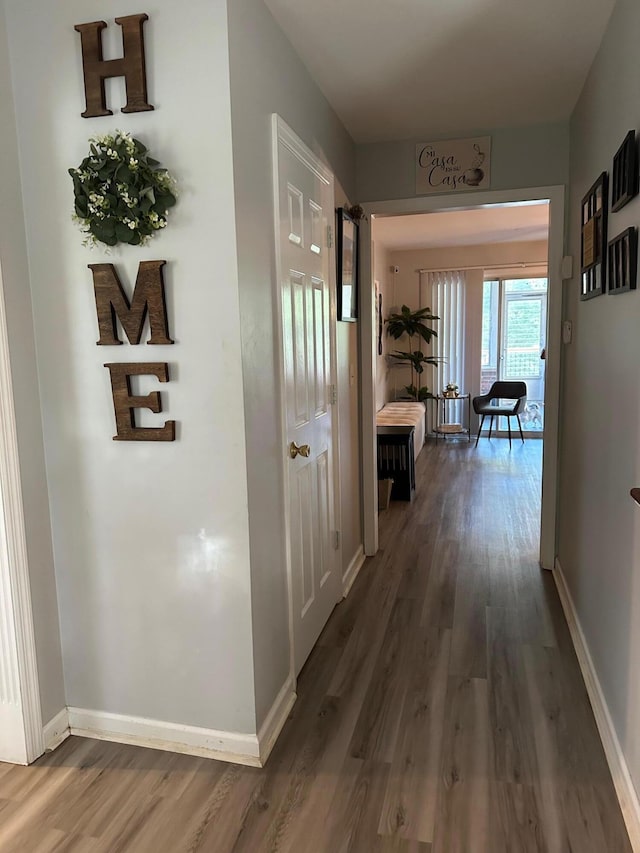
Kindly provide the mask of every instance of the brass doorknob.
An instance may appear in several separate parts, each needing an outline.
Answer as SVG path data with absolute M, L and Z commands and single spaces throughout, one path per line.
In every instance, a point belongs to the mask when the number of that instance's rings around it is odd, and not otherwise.
M 310 453 L 310 447 L 307 443 L 300 446 L 297 446 L 295 442 L 291 442 L 289 449 L 289 454 L 292 459 L 294 459 L 299 455 L 305 457 L 309 457 Z

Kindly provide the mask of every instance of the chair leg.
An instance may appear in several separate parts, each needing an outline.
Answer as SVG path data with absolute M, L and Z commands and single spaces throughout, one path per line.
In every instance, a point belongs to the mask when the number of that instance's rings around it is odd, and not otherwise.
M 517 419 L 520 433 L 520 438 L 521 436 L 522 443 L 524 443 L 524 438 L 520 419 L 519 414 L 516 415 Z
M 476 448 L 478 445 L 479 439 L 482 431 L 486 415 L 484 414 L 483 413 L 480 426 L 478 432 L 476 441 L 475 446 Z
M 495 416 L 491 415 L 490 425 L 489 429 L 489 433 L 488 438 L 491 439 L 492 430 L 494 417 Z
M 508 430 L 508 436 L 510 448 L 511 450 L 512 444 L 512 438 L 511 433 L 510 418 L 511 417 L 507 416 Z

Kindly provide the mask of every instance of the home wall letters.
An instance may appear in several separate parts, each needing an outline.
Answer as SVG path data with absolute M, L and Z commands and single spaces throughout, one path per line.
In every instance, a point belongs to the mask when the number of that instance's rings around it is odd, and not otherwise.
M 118 333 L 118 319 L 130 344 L 140 344 L 145 321 L 149 319 L 149 345 L 171 345 L 175 342 L 169 336 L 163 274 L 164 260 L 140 261 L 132 297 L 129 301 L 114 265 L 106 263 L 87 265 L 92 272 L 99 333 L 98 346 L 122 345 Z M 86 109 L 80 114 L 85 118 L 113 115 L 107 107 L 104 82 L 106 78 L 124 76 L 127 102 L 121 112 L 129 113 L 154 110 L 147 100 L 147 93 L 143 25 L 149 17 L 143 13 L 114 19 L 122 29 L 123 55 L 120 59 L 103 60 L 102 31 L 108 26 L 103 20 L 74 26 L 81 40 Z M 136 427 L 135 409 L 146 408 L 156 414 L 163 412 L 159 391 L 143 395 L 132 394 L 131 377 L 153 375 L 162 383 L 169 382 L 169 365 L 165 362 L 138 363 L 125 362 L 103 364 L 109 370 L 116 424 L 115 441 L 175 441 L 175 420 L 166 421 L 161 427 Z M 71 170 L 75 183 L 81 184 L 88 178 L 79 170 Z M 121 145 L 114 151 L 107 150 L 104 157 L 122 157 Z M 103 207 L 115 203 L 108 194 L 102 193 Z M 129 136 L 123 135 L 124 144 L 140 144 Z M 100 156 L 95 145 L 91 148 L 96 159 Z M 94 200 L 85 186 L 85 193 L 93 204 Z M 120 180 L 131 185 L 124 175 Z M 137 166 L 138 160 L 132 160 L 132 166 Z M 126 156 L 135 157 L 131 151 Z
M 115 23 L 122 27 L 123 55 L 120 59 L 104 60 L 102 48 L 102 30 L 107 27 L 106 21 L 98 21 L 77 25 L 73 28 L 80 33 L 82 53 L 86 108 L 81 114 L 84 118 L 112 115 L 112 111 L 107 109 L 104 82 L 107 78 L 125 76 L 127 103 L 122 109 L 122 113 L 129 113 L 154 110 L 153 106 L 147 102 L 147 93 L 143 25 L 148 18 L 146 13 L 115 18 Z

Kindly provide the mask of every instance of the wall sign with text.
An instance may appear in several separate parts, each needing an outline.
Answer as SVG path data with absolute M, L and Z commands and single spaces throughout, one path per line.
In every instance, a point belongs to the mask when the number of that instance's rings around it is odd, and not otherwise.
M 444 140 L 436 142 L 418 143 L 416 147 L 416 194 L 445 193 L 464 191 L 472 189 L 488 189 L 491 185 L 490 167 L 491 163 L 491 136 L 457 140 Z

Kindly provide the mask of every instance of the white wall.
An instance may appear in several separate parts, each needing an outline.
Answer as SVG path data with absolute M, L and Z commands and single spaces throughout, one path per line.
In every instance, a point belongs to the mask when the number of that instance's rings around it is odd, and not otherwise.
M 246 475 L 233 190 L 226 8 L 225 0 L 194 0 L 187 9 L 168 0 L 152 0 L 144 6 L 151 19 L 145 26 L 149 98 L 156 111 L 86 120 L 79 116 L 84 107 L 79 37 L 72 27 L 102 15 L 81 0 L 45 4 L 34 0 L 6 0 L 13 83 L 16 107 L 61 626 L 67 703 L 74 706 L 238 732 L 256 732 L 253 673 Z M 178 179 L 181 195 L 169 227 L 147 249 L 119 248 L 111 253 L 85 249 L 71 218 L 73 195 L 67 169 L 78 164 L 88 148 L 87 137 L 119 128 L 139 135 Z M 174 347 L 96 347 L 97 324 L 89 263 L 112 262 L 132 287 L 139 260 L 165 258 L 170 327 L 176 342 Z M 114 416 L 106 361 L 169 361 L 172 382 L 161 388 L 166 413 L 144 419 L 156 423 L 175 417 L 178 437 L 174 443 L 114 443 Z M 105 56 L 121 55 L 121 35 L 112 18 L 133 12 L 129 4 L 109 3 Z M 107 87 L 116 110 L 124 103 L 122 79 Z M 142 394 L 158 386 L 151 378 L 140 382 Z M 24 259 L 17 273 L 24 279 Z
M 228 0 L 235 194 L 242 329 L 242 355 L 247 444 L 254 641 L 257 713 L 259 725 L 288 675 L 289 655 L 283 512 L 282 454 L 277 389 L 278 368 L 274 343 L 277 325 L 274 303 L 274 246 L 271 149 L 271 113 L 278 113 L 314 152 L 330 166 L 342 188 L 337 190 L 336 205 L 354 196 L 355 160 L 354 144 L 261 0 Z M 345 475 L 341 481 L 343 561 L 345 569 L 361 541 L 358 459 L 356 325 L 338 323 L 337 331 L 341 466 Z M 349 386 L 350 365 L 356 369 L 356 384 Z
M 559 556 L 635 787 L 640 787 L 640 510 L 629 497 L 629 488 L 640 485 L 640 386 L 637 379 L 640 360 L 640 292 L 579 302 L 578 268 L 573 280 L 565 284 L 565 313 L 574 323 L 574 343 L 565 348 L 563 386 Z M 640 4 L 635 0 L 619 0 L 571 121 L 571 248 L 575 269 L 580 267 L 580 205 L 582 197 L 603 169 L 611 172 L 613 157 L 628 130 L 640 128 L 640 79 L 637 72 L 637 45 L 640 34 Z M 640 198 L 609 218 L 609 238 L 640 221 Z
M 11 356 L 11 366 L 17 427 L 32 601 L 35 625 L 37 661 L 40 686 L 42 719 L 45 723 L 64 707 L 65 703 L 57 603 L 42 432 L 42 419 L 39 400 L 23 209 L 21 193 L 13 99 L 11 87 L 7 37 L 4 10 L 0 3 L 0 152 L 0 266 L 7 319 Z
M 569 152 L 569 133 L 568 122 L 519 128 L 473 130 L 455 135 L 459 138 L 488 135 L 492 136 L 491 189 L 512 189 L 566 184 L 568 180 Z M 416 140 L 406 140 L 359 145 L 357 149 L 357 200 L 361 202 L 415 197 L 415 142 L 434 141 L 443 137 L 435 131 Z

